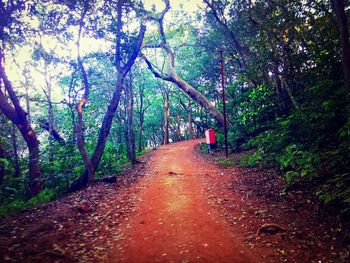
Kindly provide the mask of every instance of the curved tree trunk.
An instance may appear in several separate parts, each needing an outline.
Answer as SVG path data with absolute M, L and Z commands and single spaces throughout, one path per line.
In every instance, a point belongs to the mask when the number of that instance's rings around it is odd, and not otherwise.
M 124 75 L 120 74 L 118 77 L 116 87 L 106 113 L 103 119 L 99 134 L 98 140 L 93 154 L 91 158 L 92 167 L 94 172 L 95 172 L 97 168 L 102 157 L 103 153 L 108 137 L 111 128 L 112 122 L 120 100 L 124 79 Z M 88 182 L 88 171 L 85 171 L 70 187 L 69 191 L 76 191 L 82 189 Z
M 223 114 L 219 112 L 216 108 L 206 97 L 180 77 L 175 74 L 169 78 L 169 81 L 175 84 L 190 97 L 194 101 L 203 107 L 214 119 L 218 121 L 219 124 L 223 126 L 224 124 L 224 118 Z
M 193 100 L 204 108 L 213 118 L 217 120 L 220 125 L 224 126 L 224 117 L 206 97 L 179 76 L 177 74 L 174 67 L 175 63 L 175 54 L 167 42 L 164 30 L 163 22 L 165 14 L 170 10 L 170 4 L 169 0 L 162 0 L 165 4 L 165 8 L 161 13 L 159 17 L 150 17 L 150 19 L 156 21 L 158 25 L 158 32 L 160 36 L 161 42 L 160 44 L 145 45 L 146 48 L 158 47 L 163 49 L 167 55 L 169 60 L 169 67 L 167 75 L 159 72 L 154 68 L 152 64 L 144 54 L 142 56 L 148 67 L 155 77 L 160 78 L 164 80 L 169 81 L 175 84 L 185 93 Z M 227 122 L 228 126 L 230 124 Z
M 148 66 L 148 67 L 154 75 L 155 77 L 160 78 L 164 80 L 169 81 L 175 84 L 194 101 L 203 107 L 219 124 L 223 126 L 224 124 L 224 117 L 208 99 L 202 94 L 188 83 L 176 74 L 174 70 L 172 68 L 171 73 L 171 74 L 167 76 L 163 76 L 159 73 L 155 71 L 150 61 L 144 56 L 145 57 L 143 57 Z M 227 124 L 229 125 L 228 121 Z
M 87 180 L 89 184 L 93 182 L 94 178 L 94 172 L 92 164 L 87 151 L 85 147 L 84 148 L 83 129 L 83 107 L 87 100 L 85 98 L 81 100 L 77 106 L 77 112 L 78 118 L 76 128 L 77 145 L 80 153 L 81 155 L 88 173 Z
M 83 112 L 85 105 L 88 100 L 90 89 L 90 85 L 86 71 L 80 54 L 80 41 L 85 17 L 89 7 L 88 2 L 85 2 L 85 5 L 79 24 L 77 47 L 78 56 L 77 58 L 79 70 L 80 70 L 82 77 L 84 89 L 84 93 L 83 96 L 79 102 L 76 107 L 77 111 L 78 120 L 77 121 L 76 131 L 77 145 L 80 153 L 84 162 L 87 173 L 87 183 L 90 184 L 94 181 L 94 170 L 90 159 L 87 151 L 84 144 L 83 127 Z
M 0 52 L 0 78 L 3 82 L 0 82 L 0 108 L 7 118 L 11 120 L 19 129 L 28 147 L 29 151 L 29 190 L 31 195 L 35 196 L 40 192 L 41 188 L 41 174 L 39 162 L 40 153 L 39 148 L 39 142 L 36 135 L 29 122 L 27 117 L 27 113 L 23 110 L 17 97 L 15 93 L 11 83 L 8 79 L 4 68 L 2 64 L 4 58 L 4 54 Z M 8 94 L 12 104 L 10 104 L 4 93 L 1 89 L 3 84 Z

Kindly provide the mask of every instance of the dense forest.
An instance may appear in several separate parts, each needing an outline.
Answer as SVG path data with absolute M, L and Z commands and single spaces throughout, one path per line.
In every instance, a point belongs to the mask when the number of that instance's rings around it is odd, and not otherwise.
M 180 4 L 167 0 L 151 3 L 147 1 L 31 0 L 1 0 L 0 5 L 0 188 L 0 214 L 7 214 L 23 208 L 51 200 L 68 192 L 78 190 L 106 176 L 117 174 L 126 166 L 135 164 L 139 155 L 162 144 L 203 137 L 206 129 L 215 127 L 220 148 L 224 142 L 223 127 L 224 123 L 220 63 L 224 62 L 229 152 L 247 151 L 240 165 L 273 167 L 286 182 L 285 194 L 292 188 L 298 187 L 313 191 L 326 206 L 335 209 L 346 218 L 350 213 L 350 123 L 349 100 L 350 76 L 349 0 L 270 0 L 266 1 L 226 0 L 206 0 Z

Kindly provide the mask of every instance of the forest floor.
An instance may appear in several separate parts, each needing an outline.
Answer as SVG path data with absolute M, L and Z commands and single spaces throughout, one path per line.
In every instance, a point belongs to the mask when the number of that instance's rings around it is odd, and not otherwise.
M 218 166 L 212 161 L 221 156 L 203 156 L 198 153 L 196 146 L 202 140 L 194 140 L 159 147 L 155 150 L 141 157 L 141 163 L 125 171 L 115 184 L 100 183 L 40 207 L 0 219 L 0 262 L 209 262 L 349 262 L 349 246 L 338 221 L 332 216 L 322 213 L 319 204 L 315 198 L 297 190 L 290 191 L 287 196 L 280 196 L 284 183 L 273 171 L 236 167 L 225 168 Z

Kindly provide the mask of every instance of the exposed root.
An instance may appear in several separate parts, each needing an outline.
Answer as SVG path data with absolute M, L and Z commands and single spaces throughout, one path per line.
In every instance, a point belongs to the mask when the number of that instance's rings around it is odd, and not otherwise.
M 267 223 L 265 224 L 264 224 L 258 229 L 256 233 L 256 237 L 260 235 L 262 232 L 267 233 L 274 234 L 280 232 L 284 232 L 288 229 L 280 225 L 273 223 Z

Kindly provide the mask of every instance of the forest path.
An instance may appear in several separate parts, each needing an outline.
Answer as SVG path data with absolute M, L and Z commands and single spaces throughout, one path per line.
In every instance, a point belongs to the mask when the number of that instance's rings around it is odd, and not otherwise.
M 230 227 L 222 216 L 208 203 L 203 180 L 199 175 L 205 173 L 217 173 L 217 168 L 207 163 L 195 154 L 194 147 L 203 140 L 194 140 L 181 142 L 161 147 L 154 152 L 150 160 L 150 175 L 143 178 L 140 182 L 133 186 L 142 189 L 136 198 L 138 202 L 136 212 L 119 225 L 123 237 L 115 245 L 108 257 L 107 262 L 232 262 L 255 262 L 243 244 L 235 238 Z

